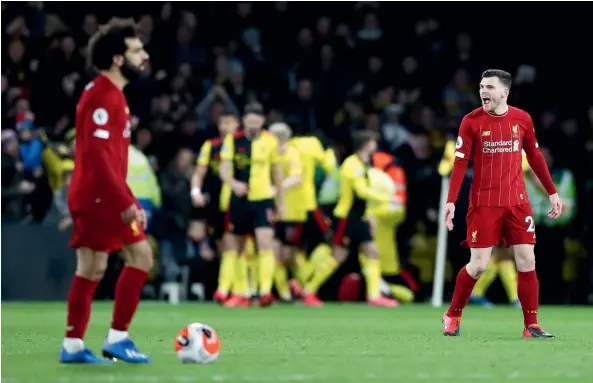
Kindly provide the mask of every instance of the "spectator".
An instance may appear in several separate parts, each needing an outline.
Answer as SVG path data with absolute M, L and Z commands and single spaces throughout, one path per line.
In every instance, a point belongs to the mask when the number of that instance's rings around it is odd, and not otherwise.
M 33 192 L 35 188 L 35 184 L 26 180 L 23 172 L 24 167 L 19 157 L 19 145 L 18 140 L 14 132 L 10 130 L 2 131 L 2 160 L 1 158 L 2 170 L 1 184 L 2 186 L 2 217 L 3 221 L 19 221 L 26 216 L 27 210 L 23 198 Z
M 188 242 L 187 231 L 191 212 L 190 181 L 194 156 L 191 150 L 180 148 L 175 159 L 161 175 L 159 180 L 162 193 L 162 214 L 159 218 L 159 222 L 155 222 L 154 234 L 159 240 L 160 246 L 159 259 L 165 282 L 176 282 L 180 274 L 180 266 L 187 262 L 188 248 Z
M 42 169 L 41 156 L 43 148 L 43 144 L 41 140 L 35 133 L 34 118 L 32 112 L 28 112 L 23 115 L 17 115 L 17 130 L 19 133 L 20 142 L 19 147 L 19 155 L 23 165 L 23 171 L 26 178 L 31 179 L 42 177 Z

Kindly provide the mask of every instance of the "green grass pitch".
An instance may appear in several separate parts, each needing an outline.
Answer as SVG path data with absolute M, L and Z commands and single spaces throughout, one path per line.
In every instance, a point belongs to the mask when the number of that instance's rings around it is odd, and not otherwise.
M 507 380 L 519 382 L 593 382 L 593 309 L 581 307 L 541 307 L 540 320 L 546 330 L 557 335 L 555 339 L 522 339 L 522 315 L 519 309 L 502 307 L 493 309 L 470 307 L 465 311 L 461 337 L 454 338 L 442 336 L 440 320 L 443 310 L 421 305 L 392 309 L 370 308 L 363 305 L 329 305 L 320 309 L 297 306 L 280 306 L 267 309 L 226 309 L 210 304 L 187 304 L 176 306 L 143 302 L 130 330 L 140 349 L 154 358 L 154 364 L 141 366 L 118 363 L 108 366 L 62 365 L 56 363 L 65 323 L 65 303 L 2 303 L 2 383 L 73 383 L 124 382 L 128 383 L 233 382 L 302 382 L 306 383 L 383 382 L 503 382 Z M 181 365 L 172 348 L 177 331 L 190 322 L 203 322 L 215 327 L 221 339 L 222 351 L 219 360 L 211 365 Z M 109 325 L 112 303 L 97 302 L 94 306 L 86 344 L 98 353 Z

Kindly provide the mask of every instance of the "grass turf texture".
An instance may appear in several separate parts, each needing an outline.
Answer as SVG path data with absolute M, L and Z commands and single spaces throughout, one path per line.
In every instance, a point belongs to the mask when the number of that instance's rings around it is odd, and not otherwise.
M 140 349 L 154 358 L 154 364 L 139 366 L 119 362 L 111 366 L 61 365 L 56 362 L 62 339 L 65 319 L 65 303 L 2 303 L 2 383 L 159 382 L 322 382 L 326 383 L 361 382 L 411 382 L 420 381 L 457 382 L 501 382 L 505 379 L 520 382 L 593 382 L 593 308 L 543 307 L 540 311 L 540 320 L 545 329 L 556 335 L 555 339 L 522 339 L 522 317 L 520 309 L 502 307 L 493 309 L 470 307 L 465 311 L 461 338 L 443 337 L 440 320 L 444 310 L 421 306 L 406 306 L 395 309 L 368 308 L 363 305 L 328 305 L 321 309 L 292 306 L 280 306 L 267 309 L 226 309 L 210 304 L 189 304 L 177 306 L 143 302 L 132 326 L 132 334 Z M 221 339 L 222 349 L 220 359 L 212 365 L 181 365 L 173 350 L 174 339 L 179 329 L 192 322 L 207 323 L 216 329 Z M 98 354 L 110 322 L 112 303 L 95 302 L 86 342 Z

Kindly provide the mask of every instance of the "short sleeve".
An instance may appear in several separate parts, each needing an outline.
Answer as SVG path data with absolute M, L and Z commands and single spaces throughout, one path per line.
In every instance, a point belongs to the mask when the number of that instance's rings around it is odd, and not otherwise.
M 208 166 L 210 158 L 211 152 L 211 141 L 207 140 L 202 146 L 200 150 L 199 155 L 197 160 L 197 164 L 201 166 Z
M 348 179 L 352 180 L 352 181 L 365 176 L 365 170 L 363 164 L 351 157 L 345 164 L 344 171 L 344 175 Z
M 270 144 L 271 148 L 270 153 L 270 160 L 272 164 L 279 164 L 281 161 L 281 157 L 279 151 L 279 147 L 277 139 L 274 137 L 270 137 Z
M 234 156 L 234 138 L 232 134 L 228 134 L 224 139 L 222 144 L 220 158 L 224 161 L 229 161 L 233 160 Z

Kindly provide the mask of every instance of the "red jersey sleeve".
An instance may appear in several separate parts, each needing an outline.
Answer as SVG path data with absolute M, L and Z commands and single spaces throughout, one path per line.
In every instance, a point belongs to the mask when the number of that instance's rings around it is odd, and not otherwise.
M 450 178 L 449 188 L 447 200 L 448 203 L 455 203 L 456 201 L 467 170 L 469 160 L 472 152 L 474 137 L 473 129 L 465 116 L 461 123 L 456 143 L 455 158 L 452 171 Z
M 549 195 L 557 193 L 557 190 L 552 179 L 548 168 L 540 149 L 536 138 L 534 125 L 532 119 L 529 114 L 526 113 L 526 123 L 527 125 L 524 133 L 522 145 L 526 155 L 529 164 Z
M 95 180 L 95 185 L 101 188 L 101 195 L 105 195 L 108 203 L 113 205 L 120 213 L 136 203 L 125 180 L 116 168 L 119 159 L 117 136 L 121 134 L 113 123 L 116 106 L 110 97 L 101 97 L 89 101 L 83 123 L 89 138 L 84 153 L 88 164 Z

